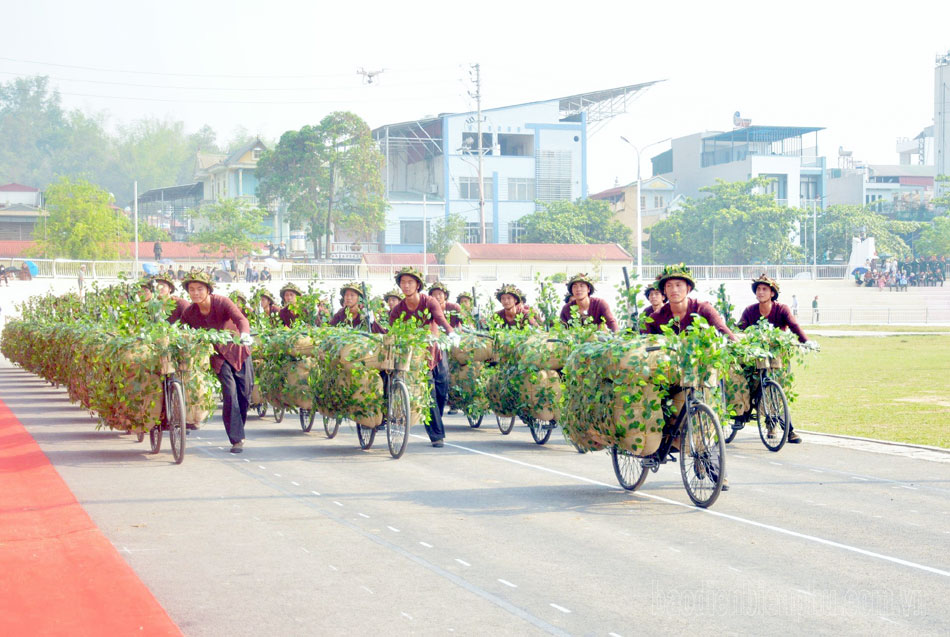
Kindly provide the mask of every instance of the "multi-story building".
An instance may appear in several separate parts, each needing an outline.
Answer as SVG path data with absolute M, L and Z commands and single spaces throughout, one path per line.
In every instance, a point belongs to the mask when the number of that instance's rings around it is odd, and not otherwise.
M 641 181 L 639 197 L 642 229 L 644 233 L 642 238 L 648 238 L 647 229 L 668 215 L 670 208 L 680 197 L 676 192 L 674 183 L 662 177 L 650 177 Z M 596 199 L 608 201 L 617 219 L 629 228 L 635 234 L 637 229 L 636 208 L 636 198 L 638 194 L 638 185 L 636 181 L 624 186 L 619 186 L 590 195 L 591 199 Z
M 899 165 L 934 165 L 934 126 L 932 125 L 923 129 L 918 135 L 913 138 L 901 138 L 897 140 L 896 149 L 899 154 Z
M 828 169 L 828 193 L 825 205 L 864 205 L 877 203 L 877 210 L 888 213 L 907 213 L 912 215 L 916 212 L 926 210 L 929 206 L 934 193 L 935 169 L 933 165 L 863 165 L 859 164 L 850 168 Z
M 825 157 L 819 155 L 817 134 L 823 127 L 761 126 L 748 125 L 724 132 L 704 132 L 673 139 L 670 149 L 652 158 L 653 174 L 674 182 L 676 193 L 685 197 L 698 197 L 701 187 L 715 185 L 717 178 L 729 182 L 746 181 L 759 176 L 771 178 L 768 189 L 782 204 L 794 207 L 822 207 L 826 192 Z
M 479 122 L 476 113 L 445 114 L 413 121 L 384 125 L 372 131 L 384 158 L 385 195 L 390 205 L 379 246 L 387 252 L 420 252 L 424 250 L 423 227 L 437 218 L 459 213 L 466 221 L 465 243 L 480 242 L 483 216 L 487 243 L 517 243 L 523 231 L 518 219 L 536 210 L 541 203 L 587 197 L 587 155 L 589 127 L 624 112 L 628 101 L 655 82 L 649 82 L 602 91 L 483 110 L 480 141 L 478 137 Z M 481 193 L 478 175 L 481 162 Z
M 42 208 L 43 200 L 41 191 L 36 188 L 15 183 L 11 183 L 0 186 L 0 239 L 11 240 L 26 240 L 34 238 L 36 223 L 47 216 L 47 212 Z
M 210 203 L 225 199 L 239 199 L 257 205 L 257 186 L 256 167 L 261 154 L 268 149 L 259 138 L 226 155 L 222 154 L 197 152 L 194 179 L 202 184 L 204 201 Z

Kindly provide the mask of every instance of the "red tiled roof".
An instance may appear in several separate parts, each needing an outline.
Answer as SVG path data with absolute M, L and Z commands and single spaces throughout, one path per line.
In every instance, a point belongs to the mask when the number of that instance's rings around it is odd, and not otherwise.
M 363 261 L 368 265 L 419 265 L 423 264 L 422 253 L 367 253 L 363 255 Z M 432 253 L 426 253 L 426 263 L 431 264 L 437 264 L 436 256 Z
M 8 183 L 10 184 L 0 185 L 0 191 L 5 192 L 39 192 L 39 189 L 32 187 L 16 183 Z
M 162 258 L 173 260 L 197 260 L 214 259 L 229 255 L 220 251 L 209 253 L 201 253 L 200 246 L 181 242 L 160 242 L 162 246 Z M 24 257 L 27 251 L 35 245 L 35 241 L 2 240 L 0 244 L 0 257 L 6 258 L 17 257 Z M 154 260 L 154 242 L 143 242 L 139 241 L 139 260 Z M 120 255 L 124 258 L 132 258 L 134 251 L 134 242 L 126 242 L 119 246 Z M 256 249 L 260 250 L 262 244 L 256 244 Z
M 608 261 L 631 261 L 633 256 L 617 244 L 558 244 L 524 243 L 522 244 L 460 244 L 461 248 L 466 251 L 471 260 L 542 260 L 565 261 L 587 261 L 593 258 Z

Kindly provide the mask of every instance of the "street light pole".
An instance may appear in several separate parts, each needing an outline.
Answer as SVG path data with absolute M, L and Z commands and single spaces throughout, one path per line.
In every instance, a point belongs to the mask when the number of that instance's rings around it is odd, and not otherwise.
M 134 181 L 134 200 L 133 204 L 134 216 L 134 248 L 135 276 L 138 277 L 139 265 L 139 244 L 138 221 L 138 196 L 137 181 Z
M 642 184 L 641 180 L 640 153 L 640 149 L 631 142 L 625 136 L 619 136 L 622 140 L 632 147 L 636 154 L 637 162 L 637 185 L 636 204 L 635 208 L 636 212 L 636 226 L 637 266 L 636 271 L 638 280 L 642 280 L 643 253 L 642 238 L 642 227 L 641 190 Z M 665 139 L 654 142 L 643 147 L 643 150 L 650 147 L 670 140 L 672 138 L 665 138 Z

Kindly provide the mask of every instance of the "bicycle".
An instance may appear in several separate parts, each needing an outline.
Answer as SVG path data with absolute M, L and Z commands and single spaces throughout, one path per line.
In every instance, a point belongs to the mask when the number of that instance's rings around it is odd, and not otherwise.
M 683 483 L 688 495 L 695 505 L 706 509 L 715 502 L 722 490 L 725 477 L 725 445 L 719 419 L 710 407 L 695 397 L 696 389 L 673 387 L 671 395 L 675 395 L 677 389 L 684 391 L 684 403 L 673 422 L 664 427 L 664 434 L 657 451 L 648 456 L 637 456 L 626 450 L 613 446 L 610 451 L 613 467 L 621 487 L 630 491 L 636 491 L 644 482 L 649 472 L 657 472 L 662 464 L 676 459 L 671 456 L 674 441 L 679 440 L 680 469 Z
M 172 372 L 163 375 L 163 411 L 161 423 L 151 428 L 149 434 L 152 455 L 160 452 L 163 436 L 163 430 L 168 430 L 175 464 L 181 464 L 184 460 L 186 433 L 186 416 L 187 412 L 183 386 L 176 373 Z
M 778 357 L 768 356 L 756 360 L 756 377 L 759 383 L 750 383 L 750 412 L 733 421 L 725 442 L 730 443 L 751 417 L 753 405 L 761 441 L 770 452 L 778 452 L 787 442 L 791 427 L 788 402 L 785 393 L 779 384 L 770 374 L 770 369 L 781 369 L 781 361 Z

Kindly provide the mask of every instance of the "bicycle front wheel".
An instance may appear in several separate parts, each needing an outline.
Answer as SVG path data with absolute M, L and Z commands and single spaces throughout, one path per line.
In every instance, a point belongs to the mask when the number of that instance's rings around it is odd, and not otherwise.
M 154 426 L 150 429 L 149 434 L 151 448 L 150 450 L 152 454 L 156 454 L 160 452 L 163 436 L 162 425 L 160 424 Z
M 376 428 L 369 427 L 365 427 L 357 423 L 356 425 L 359 444 L 362 450 L 366 450 L 370 449 L 374 441 L 376 433 Z
M 309 432 L 311 431 L 315 420 L 316 412 L 312 410 L 311 409 L 299 409 L 299 419 L 301 428 L 303 432 Z
M 648 474 L 648 470 L 643 465 L 640 458 L 635 456 L 628 451 L 619 448 L 615 446 L 611 448 L 611 455 L 614 471 L 620 485 L 625 489 L 631 491 L 637 490 L 644 482 Z
M 386 431 L 389 450 L 394 459 L 400 458 L 404 453 L 407 446 L 409 430 L 411 426 L 410 395 L 406 384 L 401 380 L 396 379 L 390 389 Z
M 172 453 L 176 464 L 181 464 L 184 458 L 186 439 L 186 408 L 183 388 L 180 381 L 174 380 L 169 385 L 167 400 L 168 408 L 167 419 Z
M 327 416 L 323 416 L 323 425 L 327 438 L 332 439 L 337 435 L 342 419 L 340 418 L 331 418 Z
M 787 441 L 789 433 L 789 409 L 787 399 L 781 387 L 772 380 L 767 380 L 762 387 L 757 412 L 757 421 L 761 440 L 767 449 L 773 452 L 778 452 Z
M 556 425 L 555 421 L 540 421 L 531 417 L 528 422 L 529 429 L 534 440 L 539 445 L 543 445 L 549 440 L 553 430 Z
M 500 416 L 496 414 L 496 419 L 498 427 L 502 435 L 506 435 L 510 434 L 514 426 L 516 417 L 515 416 L 505 417 Z
M 681 437 L 680 467 L 684 486 L 691 500 L 699 507 L 706 508 L 713 504 L 721 492 L 725 476 L 725 444 L 718 418 L 708 406 L 702 403 L 694 403 L 687 415 L 686 424 Z

